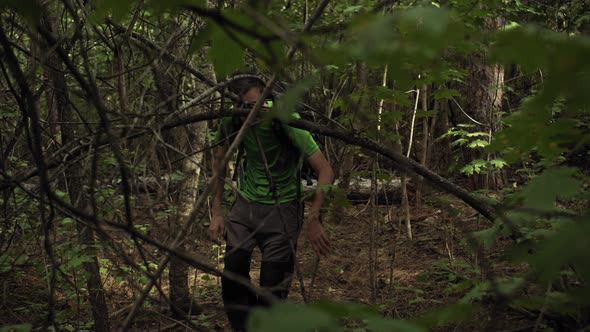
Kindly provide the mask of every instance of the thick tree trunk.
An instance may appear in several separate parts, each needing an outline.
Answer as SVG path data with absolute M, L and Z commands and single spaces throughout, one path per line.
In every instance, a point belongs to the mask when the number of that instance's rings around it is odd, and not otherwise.
M 463 94 L 468 97 L 464 108 L 474 120 L 478 122 L 476 125 L 476 131 L 487 133 L 489 136 L 487 140 L 490 144 L 492 135 L 500 129 L 503 94 L 504 76 L 504 66 L 495 64 L 489 65 L 487 55 L 483 52 L 478 52 L 468 59 L 468 70 L 469 74 L 464 85 L 469 89 Z M 487 172 L 470 176 L 470 182 L 473 189 L 500 189 L 505 185 L 506 179 L 502 172 Z M 465 152 L 468 160 L 482 159 L 488 161 L 494 158 L 493 156 L 484 152 L 482 148 L 470 148 Z M 502 19 L 486 19 L 485 25 L 487 30 L 497 30 L 501 25 Z
M 67 144 L 76 140 L 76 119 L 68 102 L 68 88 L 63 66 L 56 52 L 52 52 L 53 45 L 42 45 L 48 55 L 45 71 L 49 82 L 49 88 L 47 94 L 47 103 L 50 116 L 52 130 L 60 130 L 63 144 Z M 95 248 L 96 244 L 93 230 L 78 221 L 77 226 L 79 244 L 84 248 L 82 254 L 92 258 L 83 265 L 86 277 L 86 285 L 94 321 L 94 331 L 110 331 L 108 311 L 104 290 L 102 284 L 99 264 Z M 61 182 L 62 190 L 67 191 L 73 206 L 85 211 L 89 210 L 89 200 L 85 192 L 82 179 L 85 178 L 83 160 L 75 166 L 66 168 L 64 175 L 65 179 Z M 45 17 L 43 22 L 46 29 L 53 32 L 55 26 L 53 17 Z M 58 126 L 56 122 L 63 122 Z

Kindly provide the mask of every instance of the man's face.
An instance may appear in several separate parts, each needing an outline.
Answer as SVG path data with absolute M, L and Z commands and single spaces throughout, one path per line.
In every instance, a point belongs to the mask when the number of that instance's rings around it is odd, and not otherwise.
M 261 92 L 259 88 L 257 87 L 252 87 L 245 93 L 241 96 L 241 101 L 244 103 L 255 103 L 261 96 Z

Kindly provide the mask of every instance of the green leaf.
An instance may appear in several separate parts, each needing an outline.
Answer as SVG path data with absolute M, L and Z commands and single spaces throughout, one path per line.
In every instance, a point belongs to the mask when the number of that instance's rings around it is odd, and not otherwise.
M 426 111 L 422 110 L 418 110 L 416 113 L 416 117 L 419 118 L 428 118 L 433 117 L 440 111 L 436 110 L 428 110 Z
M 477 300 L 482 300 L 483 296 L 487 294 L 490 289 L 490 284 L 487 282 L 483 282 L 478 284 L 467 294 L 458 302 L 461 304 L 467 304 Z
M 461 169 L 460 172 L 465 174 L 469 176 L 474 174 L 475 173 L 479 173 L 483 171 L 487 167 L 487 163 L 485 160 L 481 159 L 477 159 L 472 161 Z
M 493 227 L 472 233 L 486 248 L 491 248 L 494 243 L 496 240 L 499 234 L 500 230 L 501 227 L 499 223 L 495 223 Z
M 139 281 L 142 285 L 146 285 L 150 282 L 150 278 L 144 275 L 142 275 L 139 280 Z
M 15 261 L 13 264 L 16 265 L 21 265 L 25 263 L 29 260 L 29 256 L 27 255 L 20 255 Z
M 487 133 L 483 132 L 475 132 L 471 133 L 467 133 L 466 136 L 469 137 L 487 137 L 491 136 Z
M 207 44 L 211 42 L 214 34 L 218 28 L 216 27 L 214 23 L 209 20 L 206 20 L 205 26 L 192 38 L 191 43 L 189 49 L 189 53 L 192 54 L 204 48 Z
M 184 4 L 182 5 L 197 7 L 205 8 L 207 7 L 207 3 L 206 0 L 179 0 Z
M 354 6 L 349 6 L 342 12 L 345 14 L 356 13 L 362 10 L 365 6 L 361 5 L 358 5 Z
M 22 15 L 32 24 L 38 24 L 39 20 L 41 16 L 41 9 L 38 1 L 34 0 L 0 0 L 0 9 L 4 12 L 6 8 L 11 8 Z
M 421 303 L 427 301 L 422 297 L 418 297 L 414 299 L 409 301 L 409 304 Z
M 396 91 L 388 87 L 380 86 L 375 87 L 371 88 L 371 92 L 372 92 L 375 99 L 382 100 L 387 100 L 395 98 L 396 92 Z
M 460 172 L 468 176 L 470 176 L 474 174 L 475 172 L 475 168 L 471 165 L 466 165 L 460 169 Z
M 489 162 L 493 167 L 500 168 L 502 168 L 507 165 L 507 162 L 505 160 L 501 159 L 494 159 Z
M 411 107 L 413 105 L 411 100 L 409 94 L 402 91 L 394 90 L 388 87 L 379 86 L 370 89 L 370 93 L 372 93 L 375 99 L 380 100 L 384 100 L 384 102 L 393 103 L 403 106 Z
M 388 332 L 392 331 L 401 332 L 424 332 L 428 330 L 416 324 L 408 321 L 387 319 L 377 316 L 374 317 L 366 318 L 366 326 L 368 330 L 378 332 Z
M 468 147 L 471 148 L 476 148 L 481 147 L 481 148 L 485 147 L 490 144 L 488 142 L 483 140 L 477 139 L 468 144 Z
M 404 290 L 414 292 L 417 294 L 424 294 L 424 291 L 421 289 L 416 288 L 412 287 L 397 286 L 396 289 L 397 290 Z
M 5 325 L 1 327 L 0 328 L 0 332 L 27 332 L 31 331 L 33 326 L 29 323 L 24 323 L 26 324 L 10 325 Z
M 534 255 L 523 252 L 521 255 L 525 260 L 530 262 L 531 266 L 539 273 L 543 282 L 548 282 L 558 277 L 564 267 L 570 266 L 582 279 L 587 280 L 590 278 L 590 266 L 587 262 L 587 258 L 590 254 L 590 242 L 587 238 L 590 233 L 590 223 L 587 222 L 588 216 L 581 218 L 581 222 L 571 222 L 563 225 L 555 235 L 540 242 Z M 589 286 L 585 284 L 576 289 L 578 293 L 584 292 L 588 292 Z
M 418 323 L 431 329 L 437 326 L 442 326 L 454 322 L 465 320 L 473 317 L 476 307 L 471 304 L 457 303 L 459 304 L 454 304 L 435 309 L 421 316 L 414 321 Z
M 497 284 L 497 288 L 500 293 L 506 296 L 510 296 L 515 292 L 525 285 L 525 279 L 524 279 L 520 277 L 514 277 L 510 278 L 506 279 L 508 280 L 499 281 Z
M 252 312 L 248 321 L 248 330 L 259 332 L 277 332 L 275 331 L 288 332 L 311 331 L 318 329 L 334 329 L 338 327 L 338 321 L 333 317 L 327 313 L 312 307 L 302 305 L 281 303 L 267 309 L 257 309 Z
M 373 316 L 378 315 L 378 311 L 371 307 L 364 305 L 351 303 L 347 303 L 335 302 L 326 300 L 322 300 L 317 303 L 313 303 L 312 307 L 327 313 L 334 317 L 342 318 L 345 317 L 356 319 L 360 319 L 369 316 Z
M 245 49 L 236 41 L 238 32 L 230 32 L 232 37 L 218 27 L 217 27 L 212 34 L 212 45 L 209 51 L 208 55 L 214 66 L 217 77 L 224 78 L 242 66 L 244 62 Z
M 461 146 L 466 144 L 470 141 L 465 138 L 460 138 L 451 143 L 451 146 Z
M 129 9 L 131 5 L 131 0 L 100 0 L 93 2 L 95 5 L 95 11 L 91 14 L 90 19 L 93 23 L 100 24 L 106 16 L 111 15 L 112 21 L 118 22 L 123 19 L 126 15 L 130 13 Z
M 463 130 L 449 129 L 450 130 L 446 133 L 440 136 L 441 139 L 444 138 L 450 137 L 465 136 L 469 133 L 468 132 Z
M 79 267 L 83 264 L 88 262 L 92 262 L 93 256 L 87 255 L 81 255 L 79 256 L 74 257 L 66 264 L 65 265 L 66 269 L 78 268 Z
M 206 4 L 205 0 L 168 0 L 164 1 L 160 0 L 151 0 L 146 3 L 146 7 L 154 8 L 159 14 L 166 12 L 171 13 L 179 12 L 178 11 L 187 7 L 195 7 L 206 8 Z
M 529 208 L 541 210 L 550 210 L 554 209 L 556 198 L 569 198 L 574 196 L 580 189 L 581 183 L 573 177 L 577 170 L 573 168 L 560 167 L 547 170 L 539 176 L 531 181 L 522 192 L 524 199 L 524 205 Z
M 459 92 L 458 91 L 454 89 L 443 88 L 437 90 L 433 92 L 433 96 L 436 100 L 445 99 L 451 99 L 452 97 L 456 97 L 460 96 Z
M 64 217 L 61 222 L 62 225 L 70 225 L 75 223 L 74 219 L 66 217 Z
M 310 88 L 315 85 L 316 80 L 312 77 L 304 79 L 292 87 L 283 95 L 277 100 L 276 106 L 272 108 L 270 112 L 268 112 L 268 117 L 276 117 L 283 121 L 287 121 L 300 107 L 303 97 L 308 90 Z
M 541 149 L 545 157 L 554 157 L 562 151 L 559 148 L 557 137 L 563 134 L 559 130 L 549 129 L 552 125 L 550 121 L 552 116 L 551 111 L 547 106 L 547 101 L 540 98 L 531 98 L 522 103 L 521 110 L 509 116 L 504 120 L 508 127 L 501 131 L 496 133 L 492 144 L 489 150 L 496 151 L 505 151 L 510 147 L 516 153 L 527 154 L 539 148 L 540 145 L 548 145 Z M 517 160 L 518 156 L 509 154 L 507 157 L 512 160 Z
M 16 109 L 9 107 L 0 107 L 0 118 L 19 118 L 21 115 L 21 113 Z
M 513 21 L 505 25 L 504 26 L 502 29 L 505 31 L 506 31 L 520 27 L 520 24 L 517 22 Z
M 170 175 L 170 181 L 176 183 L 180 182 L 186 179 L 187 175 L 181 171 L 176 171 Z
M 381 119 L 383 123 L 384 124 L 393 124 L 403 119 L 404 113 L 400 111 L 396 111 L 392 110 L 391 111 L 387 111 L 383 113 L 382 112 Z M 391 134 L 396 135 L 392 132 L 388 133 Z

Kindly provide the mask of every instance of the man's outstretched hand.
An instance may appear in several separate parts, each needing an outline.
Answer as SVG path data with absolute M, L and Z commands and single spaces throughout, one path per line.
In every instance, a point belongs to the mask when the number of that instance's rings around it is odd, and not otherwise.
M 330 243 L 323 227 L 320 221 L 319 216 L 308 218 L 307 223 L 307 235 L 313 249 L 317 256 L 323 256 L 328 255 L 331 249 Z
M 213 216 L 210 223 L 208 230 L 210 240 L 218 244 L 220 244 L 224 234 L 225 226 L 224 227 L 225 221 L 223 215 L 219 215 L 217 216 Z

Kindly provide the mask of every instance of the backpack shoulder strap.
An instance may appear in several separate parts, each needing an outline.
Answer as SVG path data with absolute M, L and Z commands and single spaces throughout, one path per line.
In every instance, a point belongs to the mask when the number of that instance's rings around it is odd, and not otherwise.
M 243 158 L 244 152 L 244 148 L 242 143 L 238 147 L 237 156 L 235 161 L 235 165 L 233 174 L 231 180 L 233 181 L 237 181 L 238 179 L 238 175 L 240 172 L 242 167 L 241 162 Z M 232 127 L 231 134 L 232 136 L 236 134 L 239 130 L 241 127 L 243 123 L 243 121 L 240 117 L 236 116 L 232 116 Z

